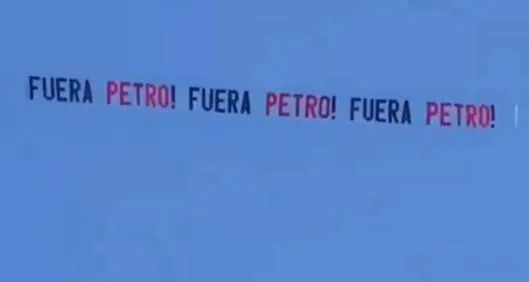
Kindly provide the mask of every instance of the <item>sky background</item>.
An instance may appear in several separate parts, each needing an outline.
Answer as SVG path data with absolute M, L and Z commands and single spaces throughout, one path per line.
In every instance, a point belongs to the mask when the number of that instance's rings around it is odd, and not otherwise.
M 529 26 L 527 1 L 420 1 L 312 1 L 280 0 L 256 1 L 193 1 L 129 0 L 125 1 L 5 0 L 0 7 L 0 123 L 2 142 L 0 149 L 0 281 L 159 282 L 232 282 L 471 281 L 529 281 L 529 242 L 526 163 L 529 131 Z M 268 90 L 338 95 L 338 118 L 334 122 L 264 117 L 264 95 Z M 104 106 L 104 82 L 113 79 L 175 84 L 179 90 L 175 111 Z M 493 130 L 428 127 L 424 125 L 424 105 L 427 100 L 496 104 L 497 128 Z M 78 77 L 92 80 L 95 105 L 63 104 L 28 99 L 27 75 Z M 186 89 L 193 85 L 251 90 L 253 112 L 249 117 L 188 111 Z M 347 100 L 351 96 L 411 99 L 413 124 L 409 126 L 381 124 L 361 124 L 348 121 Z M 520 105 L 520 127 L 513 127 L 513 107 Z

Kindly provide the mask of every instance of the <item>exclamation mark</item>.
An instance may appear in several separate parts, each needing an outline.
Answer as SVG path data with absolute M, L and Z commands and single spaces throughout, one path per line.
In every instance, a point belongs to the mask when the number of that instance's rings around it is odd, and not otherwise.
M 491 117 L 491 121 L 490 126 L 491 128 L 495 128 L 495 106 L 493 105 L 490 106 Z
M 174 109 L 175 109 L 176 98 L 175 95 L 175 86 L 173 85 L 171 85 L 171 108 Z
M 331 110 L 332 116 L 331 114 L 331 119 L 334 120 L 336 119 L 336 96 L 332 96 L 331 105 Z

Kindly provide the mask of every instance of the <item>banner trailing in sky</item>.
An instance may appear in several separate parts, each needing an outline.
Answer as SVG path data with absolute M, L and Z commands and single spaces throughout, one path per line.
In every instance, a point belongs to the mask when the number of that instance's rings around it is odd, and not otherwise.
M 453 101 L 428 101 L 422 102 L 385 97 L 340 97 L 326 93 L 313 93 L 270 91 L 259 93 L 240 88 L 212 88 L 200 86 L 190 86 L 186 88 L 179 88 L 175 85 L 170 84 L 115 80 L 107 80 L 102 87 L 94 86 L 89 79 L 37 76 L 28 76 L 29 100 L 62 103 L 91 104 L 100 104 L 123 107 L 139 107 L 166 110 L 187 110 L 191 112 L 201 111 L 208 113 L 240 115 L 260 115 L 269 117 L 334 121 L 340 119 L 356 122 L 403 125 L 423 124 L 428 126 L 473 128 L 478 129 L 493 129 L 497 127 L 496 104 L 478 104 L 460 103 Z M 518 106 L 514 104 L 514 126 L 518 127 Z M 264 109 L 256 112 L 254 103 L 262 104 L 257 108 Z M 338 108 L 348 111 L 340 114 Z M 415 106 L 422 111 L 414 111 Z M 341 102 L 344 107 L 338 107 Z

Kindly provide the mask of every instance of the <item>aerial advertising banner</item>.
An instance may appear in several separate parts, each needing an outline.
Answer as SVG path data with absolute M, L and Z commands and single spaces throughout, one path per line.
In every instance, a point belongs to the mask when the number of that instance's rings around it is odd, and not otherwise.
M 190 111 L 201 111 L 221 114 L 244 115 L 256 115 L 326 120 L 346 119 L 356 121 L 401 125 L 424 124 L 429 126 L 450 127 L 461 127 L 481 129 L 494 129 L 497 125 L 495 104 L 469 104 L 446 101 L 427 101 L 420 103 L 410 101 L 406 99 L 398 99 L 367 97 L 338 97 L 333 95 L 309 93 L 290 93 L 277 90 L 260 93 L 253 93 L 248 89 L 237 89 L 211 88 L 199 86 L 191 86 L 184 88 L 169 84 L 161 84 L 114 80 L 108 80 L 102 85 L 94 88 L 90 80 L 61 77 L 28 76 L 29 100 L 64 103 L 103 104 L 111 106 L 134 107 L 174 110 L 185 108 Z M 338 103 L 345 103 L 346 113 L 338 113 Z M 412 107 L 423 108 L 422 116 L 415 116 L 418 111 L 412 111 Z M 255 112 L 254 103 L 262 103 L 259 112 Z

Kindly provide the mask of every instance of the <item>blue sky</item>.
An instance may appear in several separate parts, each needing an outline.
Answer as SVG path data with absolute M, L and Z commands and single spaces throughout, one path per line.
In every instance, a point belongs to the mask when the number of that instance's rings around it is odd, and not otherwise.
M 527 144 L 528 74 L 520 56 L 529 30 L 524 1 L 379 1 L 235 1 L 86 1 L 7 1 L 0 11 L 0 33 L 2 37 L 0 126 L 4 143 L 0 150 L 0 208 L 3 227 L 0 237 L 0 281 L 187 281 L 192 282 L 329 281 L 527 281 L 529 274 L 526 177 L 523 177 Z M 109 107 L 104 105 L 104 82 L 112 79 L 174 84 L 181 90 L 175 111 L 155 111 L 144 108 Z M 334 122 L 271 118 L 264 117 L 264 93 L 281 90 L 338 96 L 338 117 Z M 496 104 L 498 122 L 496 130 L 424 127 L 424 103 L 429 100 Z M 62 104 L 28 100 L 27 75 L 79 77 L 92 80 L 96 105 Z M 249 116 L 230 116 L 187 111 L 185 89 L 192 86 L 251 89 L 253 113 Z M 347 119 L 347 100 L 350 96 L 408 98 L 412 103 L 412 126 L 350 123 Z M 512 127 L 513 104 L 520 105 L 520 128 Z

